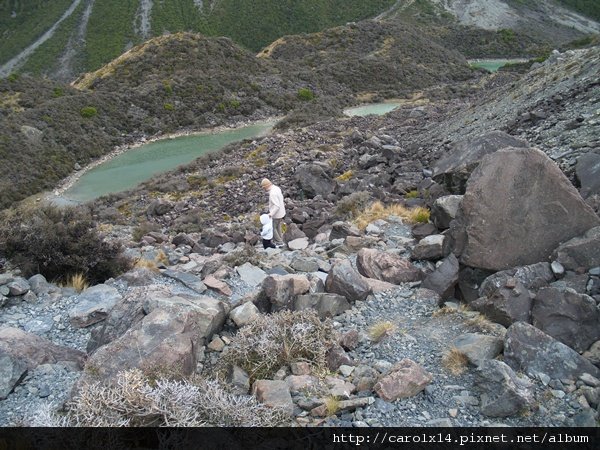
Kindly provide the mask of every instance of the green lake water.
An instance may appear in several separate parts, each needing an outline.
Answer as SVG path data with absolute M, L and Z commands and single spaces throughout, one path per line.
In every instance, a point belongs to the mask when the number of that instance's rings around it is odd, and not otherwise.
M 489 59 L 487 60 L 481 59 L 479 60 L 468 60 L 469 64 L 474 67 L 479 67 L 484 69 L 490 72 L 496 72 L 502 67 L 508 64 L 515 63 L 526 62 L 526 59 Z
M 205 153 L 218 150 L 232 142 L 252 138 L 266 134 L 272 129 L 274 122 L 265 122 L 232 130 L 210 133 L 205 133 L 158 140 L 127 151 L 99 165 L 85 173 L 74 185 L 62 194 L 62 199 L 56 198 L 56 203 L 69 204 L 89 201 L 106 194 L 119 192 L 130 189 L 155 175 L 175 168 L 180 165 L 186 164 Z
M 344 115 L 351 116 L 383 115 L 391 111 L 400 105 L 400 103 L 388 102 L 390 103 L 378 103 L 366 105 L 361 106 L 347 109 L 344 111 Z

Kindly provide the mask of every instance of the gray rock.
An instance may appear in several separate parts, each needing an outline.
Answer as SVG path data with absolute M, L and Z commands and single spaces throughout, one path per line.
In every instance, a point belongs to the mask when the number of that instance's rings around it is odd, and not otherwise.
M 515 280 L 514 285 L 509 287 L 505 286 L 494 290 L 488 297 L 483 297 L 469 304 L 472 308 L 480 312 L 493 321 L 507 327 L 516 322 L 530 322 L 531 310 L 533 303 L 533 299 L 529 290 L 519 281 Z
M 409 282 L 420 281 L 423 277 L 422 271 L 413 265 L 409 260 L 390 253 L 383 252 L 373 249 L 361 248 L 358 253 L 356 263 L 359 273 L 366 277 L 375 279 L 395 284 Z
M 588 349 L 581 355 L 590 361 L 593 364 L 599 367 L 600 367 L 600 340 L 592 344 L 589 349 Z
M 307 237 L 303 237 L 305 238 L 300 238 L 292 240 L 287 243 L 289 249 L 292 250 L 303 250 L 307 248 L 309 244 L 309 241 Z
M 339 294 L 351 302 L 359 301 L 365 300 L 370 293 L 371 289 L 361 276 L 352 266 L 349 260 L 344 260 L 335 264 L 332 268 L 327 277 L 325 284 L 327 292 Z
M 87 354 L 74 349 L 61 346 L 54 344 L 49 340 L 13 327 L 0 327 L 0 350 L 14 358 L 18 358 L 25 362 L 28 370 L 31 370 L 42 364 L 62 362 L 74 363 L 77 367 L 82 368 Z
M 557 260 L 568 270 L 588 270 L 600 265 L 600 226 L 588 230 L 582 237 L 575 237 L 562 244 L 555 250 L 554 254 Z
M 36 274 L 28 279 L 28 282 L 32 291 L 37 295 L 49 292 L 53 286 L 48 282 L 44 276 L 40 274 Z
M 336 184 L 320 165 L 316 164 L 307 164 L 297 167 L 295 174 L 295 178 L 304 193 L 310 198 L 312 198 L 318 195 L 325 197 L 333 192 Z
M 227 382 L 234 392 L 243 395 L 247 395 L 250 389 L 250 382 L 249 375 L 241 368 L 237 366 L 232 366 L 228 372 L 227 378 Z
M 570 378 L 575 379 L 586 372 L 598 378 L 600 374 L 600 370 L 572 349 L 531 325 L 521 322 L 517 322 L 509 327 L 505 338 L 504 351 L 505 362 L 516 371 L 522 370 L 533 376 L 540 372 L 545 374 L 554 379 Z
M 423 369 L 420 365 L 409 359 L 405 358 L 393 366 L 388 374 L 381 377 L 374 387 L 375 391 L 379 397 L 386 401 L 394 401 L 400 398 L 412 397 L 422 391 L 433 379 L 432 375 Z
M 26 332 L 40 335 L 45 333 L 49 331 L 53 328 L 54 324 L 53 320 L 50 318 L 45 318 L 43 319 L 32 319 L 28 321 L 24 324 L 23 328 Z
M 146 297 L 156 295 L 169 296 L 171 291 L 163 290 L 155 286 L 147 286 L 141 294 L 139 288 L 133 290 L 125 297 L 118 301 L 114 307 L 109 312 L 107 317 L 101 325 L 93 328 L 86 349 L 89 354 L 98 348 L 111 342 L 124 334 L 130 328 L 135 324 L 141 321 L 145 314 L 143 308 L 143 304 Z
M 446 236 L 439 234 L 435 235 L 430 235 L 423 238 L 413 249 L 412 258 L 418 260 L 435 260 L 445 257 L 449 252 L 449 248 Z
M 213 334 L 221 330 L 227 316 L 228 310 L 224 303 L 212 297 L 206 296 L 193 297 L 189 299 L 170 295 L 165 296 L 158 292 L 144 298 L 143 307 L 148 316 L 157 310 L 167 311 L 170 314 L 166 317 L 173 317 L 175 321 L 181 321 L 180 317 L 185 317 L 186 321 L 188 315 L 195 318 L 192 324 L 196 339 L 211 338 Z
M 89 326 L 105 319 L 110 311 L 121 298 L 121 296 L 116 288 L 104 284 L 100 284 L 91 287 L 83 291 L 77 298 L 77 305 L 69 311 L 69 320 L 72 325 L 81 328 Z
M 20 383 L 20 382 L 27 372 L 27 364 L 17 356 L 6 353 L 0 347 L 0 400 L 4 400 L 13 390 L 16 385 Z
M 565 269 L 563 265 L 559 262 L 554 260 L 551 264 L 551 269 L 556 278 L 559 279 L 565 274 Z
M 590 152 L 583 155 L 578 158 L 576 168 L 576 175 L 580 183 L 581 187 L 580 191 L 581 195 L 584 199 L 596 194 L 600 194 L 600 155 L 595 153 Z
M 246 302 L 241 305 L 237 307 L 230 312 L 230 317 L 238 327 L 242 327 L 251 323 L 259 317 L 260 313 L 257 307 L 251 302 Z
M 235 268 L 243 282 L 252 287 L 260 285 L 268 275 L 261 269 L 255 266 L 248 262 L 247 262 L 242 265 Z
M 515 283 L 510 279 L 514 279 L 521 283 L 524 288 L 535 291 L 542 287 L 545 287 L 555 280 L 554 274 L 549 263 L 543 262 L 509 269 L 494 273 L 488 277 L 482 282 L 479 294 L 481 296 L 492 296 L 496 290 L 500 288 L 506 287 L 508 282 Z
M 6 284 L 9 289 L 9 296 L 17 296 L 26 294 L 30 290 L 30 286 L 28 282 L 24 278 L 20 277 L 16 277 L 10 282 Z
M 476 385 L 481 391 L 481 404 L 480 409 L 483 414 L 490 417 L 505 417 L 514 415 L 521 412 L 533 404 L 534 399 L 533 394 L 533 385 L 527 378 L 519 378 L 515 373 L 508 365 L 501 361 L 493 360 L 487 360 L 478 367 Z
M 455 219 L 462 200 L 462 195 L 451 195 L 449 196 L 444 196 L 436 199 L 432 206 L 431 215 L 432 220 L 436 227 L 441 230 L 449 228 L 451 221 Z
M 467 181 L 470 175 L 485 155 L 495 152 L 500 149 L 508 147 L 528 147 L 527 142 L 511 136 L 503 132 L 497 131 L 493 131 L 484 135 L 471 138 L 461 141 L 455 143 L 451 152 L 436 162 L 433 166 L 433 179 L 437 182 L 443 185 L 451 192 L 455 194 L 464 194 Z
M 257 380 L 252 387 L 252 392 L 258 401 L 269 407 L 281 409 L 291 415 L 293 412 L 294 406 L 289 389 L 285 381 Z
M 209 297 L 196 298 L 192 301 L 178 297 L 162 298 L 156 297 L 145 301 L 148 313 L 143 319 L 114 341 L 97 349 L 87 361 L 86 370 L 79 383 L 110 380 L 120 371 L 136 368 L 157 370 L 174 368 L 184 375 L 191 375 L 196 370 L 198 354 L 196 350 L 202 346 L 205 339 L 210 339 L 213 333 L 221 328 L 226 316 L 224 307 L 221 302 Z
M 290 265 L 294 270 L 302 272 L 315 272 L 319 270 L 319 265 L 315 258 L 297 257 L 292 260 Z
M 308 292 L 311 285 L 306 275 L 270 275 L 263 281 L 263 289 L 267 298 L 271 302 L 272 311 L 278 311 L 284 309 L 293 309 L 294 301 L 297 296 Z
M 315 293 L 313 294 L 301 295 L 296 298 L 294 302 L 294 310 L 299 311 L 310 309 L 316 310 L 320 318 L 322 319 L 334 317 L 351 308 L 351 307 L 346 298 L 340 295 L 332 293 Z
M 493 359 L 501 353 L 503 349 L 503 340 L 497 337 L 473 333 L 467 333 L 461 335 L 454 340 L 453 345 L 464 354 L 466 355 L 470 363 L 476 366 L 480 366 L 484 361 Z
M 167 269 L 162 272 L 163 275 L 176 280 L 180 282 L 189 288 L 200 294 L 206 291 L 207 288 L 200 278 L 190 273 Z
M 579 235 L 599 224 L 600 220 L 557 166 L 542 152 L 536 149 L 507 148 L 486 156 L 470 177 L 462 204 L 462 223 L 464 227 L 465 243 L 460 260 L 465 265 L 491 270 L 501 270 L 546 260 L 560 243 Z
M 331 232 L 329 237 L 330 241 L 334 241 L 336 239 L 344 239 L 349 236 L 360 237 L 361 235 L 360 230 L 356 227 L 352 225 L 345 222 L 338 221 L 333 223 Z
M 585 351 L 596 341 L 600 339 L 600 312 L 592 298 L 584 294 L 579 294 L 568 288 L 561 289 L 553 287 L 539 289 L 533 304 L 532 313 L 532 324 L 549 335 L 579 352 Z
M 432 290 L 438 293 L 443 301 L 454 296 L 455 285 L 458 281 L 459 275 L 459 263 L 454 254 L 450 254 L 434 272 L 426 276 L 422 284 L 423 288 Z

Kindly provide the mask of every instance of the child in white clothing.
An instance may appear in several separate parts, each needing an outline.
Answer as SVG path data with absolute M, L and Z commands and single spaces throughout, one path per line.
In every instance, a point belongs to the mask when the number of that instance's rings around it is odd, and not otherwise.
M 275 244 L 272 242 L 273 236 L 273 222 L 271 218 L 268 214 L 262 214 L 260 217 L 260 221 L 262 225 L 261 235 L 262 239 L 263 247 L 264 249 L 269 248 L 276 248 Z

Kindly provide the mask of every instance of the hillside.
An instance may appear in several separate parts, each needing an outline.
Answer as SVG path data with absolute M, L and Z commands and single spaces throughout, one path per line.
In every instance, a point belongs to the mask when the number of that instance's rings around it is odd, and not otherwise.
M 79 208 L 50 208 L 36 202 L 0 215 L 0 250 L 11 259 L 0 270 L 0 348 L 5 376 L 0 379 L 0 426 L 135 426 L 454 427 L 487 427 L 510 432 L 521 427 L 598 427 L 600 399 L 600 154 L 600 79 L 600 47 L 552 54 L 523 74 L 509 71 L 476 77 L 441 88 L 434 84 L 419 91 L 386 116 L 332 118 L 236 143 L 155 178 L 131 191 L 111 195 Z M 136 50 L 92 77 L 80 80 L 96 95 L 109 95 L 123 83 L 134 88 L 157 80 L 146 60 L 165 49 L 172 54 L 179 44 L 237 54 L 235 45 L 184 34 Z M 257 217 L 266 208 L 268 195 L 260 188 L 263 176 L 272 179 L 285 193 L 284 246 L 263 249 Z M 264 57 L 247 69 L 255 75 L 293 63 Z M 41 91 L 47 103 L 55 91 L 48 81 Z M 580 437 L 597 436 L 596 429 L 577 431 Z M 148 67 L 132 79 L 130 68 Z M 305 58 L 297 49 L 289 60 Z M 74 88 L 62 96 L 78 96 Z
M 72 86 L 48 80 L 14 75 L 0 81 L 0 158 L 12 171 L 0 181 L 1 207 L 53 186 L 79 166 L 109 152 L 116 146 L 139 141 L 146 137 L 232 124 L 290 113 L 289 124 L 307 123 L 339 114 L 343 106 L 356 103 L 358 96 L 368 91 L 371 95 L 385 97 L 404 95 L 429 86 L 449 83 L 482 75 L 469 69 L 465 59 L 457 53 L 445 49 L 422 37 L 409 25 L 399 31 L 407 40 L 385 52 L 386 31 L 373 21 L 367 23 L 334 29 L 319 46 L 323 61 L 332 67 L 315 70 L 303 60 L 295 58 L 293 50 L 278 50 L 279 59 L 258 57 L 225 38 L 208 38 L 197 34 L 183 33 L 155 38 L 129 51 L 98 71 L 83 76 Z M 373 34 L 373 43 L 357 45 L 357 33 L 360 29 Z M 357 60 L 356 65 L 346 63 L 348 57 Z
M 256 51 L 281 36 L 292 33 L 312 32 L 373 16 L 392 5 L 394 0 L 379 0 L 367 2 L 356 0 L 311 0 L 291 1 L 260 0 L 251 2 L 236 0 L 208 1 L 178 0 L 163 2 L 148 0 L 121 1 L 117 0 L 74 0 L 48 1 L 23 0 L 18 2 L 5 2 L 0 5 L 0 27 L 3 43 L 0 53 L 0 76 L 5 76 L 18 66 L 24 73 L 47 74 L 54 78 L 69 81 L 80 73 L 98 69 L 133 46 L 149 38 L 177 32 L 198 32 L 211 36 L 227 36 L 246 48 Z M 2 66 L 35 43 L 39 44 L 15 65 Z M 50 36 L 42 35 L 56 24 Z

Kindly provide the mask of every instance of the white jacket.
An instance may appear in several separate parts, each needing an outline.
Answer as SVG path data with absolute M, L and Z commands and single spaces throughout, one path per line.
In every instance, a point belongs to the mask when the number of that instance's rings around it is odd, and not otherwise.
M 263 240 L 271 240 L 273 237 L 273 224 L 272 219 L 267 215 L 269 214 L 262 214 L 260 217 L 260 221 L 263 226 L 260 234 Z
M 284 217 L 286 213 L 285 209 L 284 200 L 281 189 L 278 186 L 272 185 L 268 192 L 269 192 L 269 212 L 272 218 L 276 219 L 280 219 Z

